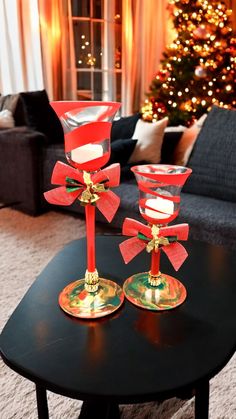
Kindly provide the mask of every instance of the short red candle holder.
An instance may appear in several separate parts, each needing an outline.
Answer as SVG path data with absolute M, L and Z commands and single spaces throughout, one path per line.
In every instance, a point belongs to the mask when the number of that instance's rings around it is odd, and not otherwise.
M 138 185 L 140 195 L 139 204 L 140 212 L 142 216 L 149 224 L 145 225 L 133 219 L 126 218 L 123 225 L 123 234 L 129 236 L 134 236 L 120 244 L 120 249 L 126 264 L 131 260 L 140 252 L 145 249 L 151 254 L 151 264 L 150 271 L 134 274 L 125 281 L 123 288 L 126 298 L 134 304 L 140 307 L 151 310 L 164 310 L 171 309 L 181 304 L 186 298 L 187 293 L 183 284 L 177 279 L 169 275 L 160 272 L 160 255 L 162 251 L 166 254 L 175 269 L 178 270 L 186 258 L 187 254 L 186 249 L 178 242 L 181 240 L 187 240 L 189 228 L 187 224 L 183 224 L 168 226 L 166 225 L 176 218 L 179 212 L 180 200 L 180 192 L 182 187 L 191 173 L 191 169 L 185 167 L 169 165 L 142 165 L 131 168 L 135 175 Z

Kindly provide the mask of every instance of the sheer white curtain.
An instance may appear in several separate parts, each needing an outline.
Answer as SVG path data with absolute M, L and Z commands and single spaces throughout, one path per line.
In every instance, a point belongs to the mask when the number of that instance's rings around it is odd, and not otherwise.
M 45 0 L 38 0 L 40 17 L 41 41 L 44 81 L 45 87 L 49 95 L 50 99 L 59 100 L 73 100 L 77 99 L 77 86 L 75 66 L 75 57 L 73 31 L 69 17 L 71 13 L 69 0 L 55 0 L 51 1 Z
M 0 93 L 5 95 L 22 91 L 25 91 L 46 89 L 51 100 L 70 99 L 76 99 L 76 73 L 74 70 L 75 63 L 73 33 L 68 17 L 70 6 L 70 0 L 0 0 Z
M 115 0 L 104 0 L 104 45 L 102 59 L 102 76 L 103 80 L 102 87 L 102 98 L 104 101 L 108 101 L 112 99 L 115 100 L 116 96 L 116 80 L 114 72 L 110 71 L 110 69 L 113 69 L 115 65 L 115 36 L 114 25 L 112 20 L 115 14 Z
M 169 28 L 168 23 L 169 13 L 167 9 L 168 4 L 168 0 L 123 0 L 123 20 L 122 24 L 123 30 L 123 49 L 122 64 L 123 68 L 122 87 L 122 110 L 124 115 L 128 115 L 135 111 L 139 110 L 146 97 L 145 94 L 148 90 L 151 81 L 158 69 L 164 48 L 169 41 Z
M 50 98 L 55 100 L 66 99 L 76 99 L 77 94 L 73 32 L 71 21 L 68 17 L 70 13 L 70 0 L 0 0 L 0 92 L 4 94 L 46 88 Z M 122 26 L 123 46 L 122 64 L 123 68 L 122 83 L 122 111 L 124 115 L 130 114 L 134 111 L 139 109 L 145 98 L 145 94 L 154 75 L 157 70 L 161 56 L 167 42 L 168 26 L 167 28 L 168 14 L 166 9 L 168 0 L 123 0 L 123 22 Z
M 133 99 L 135 84 L 135 77 L 134 64 L 133 62 L 134 58 L 133 45 L 134 41 L 133 26 L 133 17 L 132 0 L 123 0 L 122 7 L 122 107 L 121 109 L 122 115 L 128 115 L 132 113 L 133 107 Z
M 0 3 L 0 92 L 5 95 L 22 91 L 38 90 L 43 88 L 43 80 L 41 54 L 39 27 L 38 5 L 37 0 L 1 0 Z

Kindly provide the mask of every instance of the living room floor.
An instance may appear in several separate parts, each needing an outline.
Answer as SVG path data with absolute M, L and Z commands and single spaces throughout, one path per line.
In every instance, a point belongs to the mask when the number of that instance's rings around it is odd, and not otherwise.
M 10 208 L 2 208 L 0 212 L 0 259 L 1 275 L 0 314 L 0 325 L 2 329 L 13 311 L 35 279 L 56 253 L 71 241 L 85 236 L 86 230 L 84 218 L 65 213 L 52 211 L 37 217 L 31 217 Z M 0 402 L 1 418 L 8 419 L 37 418 L 34 384 L 13 372 L 2 361 L 0 383 L 1 393 Z M 210 406 L 210 419 L 232 419 L 235 415 L 236 362 L 236 356 L 234 356 L 224 369 L 211 381 Z M 133 419 L 157 418 L 168 419 L 189 419 L 194 417 L 194 403 L 193 399 L 187 401 L 172 399 L 160 404 L 153 402 L 140 405 L 133 405 L 121 406 L 122 418 Z M 81 404 L 80 401 L 70 399 L 48 392 L 50 419 L 74 419 L 78 417 Z M 97 234 L 114 233 L 107 224 L 98 224 L 96 228 Z M 99 260 L 97 266 L 99 271 Z

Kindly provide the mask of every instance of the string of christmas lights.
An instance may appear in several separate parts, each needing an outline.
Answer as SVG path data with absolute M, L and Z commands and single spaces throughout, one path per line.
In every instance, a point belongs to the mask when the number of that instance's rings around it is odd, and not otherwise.
M 166 116 L 169 117 L 170 125 L 176 125 L 181 124 L 189 126 L 204 113 L 210 110 L 213 104 L 227 108 L 232 108 L 236 106 L 235 86 L 236 80 L 236 38 L 233 34 L 230 19 L 232 12 L 223 1 L 193 0 L 169 0 L 169 9 L 172 16 L 176 34 L 173 41 L 164 52 L 160 68 L 151 83 L 148 98 L 141 110 L 144 120 L 151 121 L 156 121 Z

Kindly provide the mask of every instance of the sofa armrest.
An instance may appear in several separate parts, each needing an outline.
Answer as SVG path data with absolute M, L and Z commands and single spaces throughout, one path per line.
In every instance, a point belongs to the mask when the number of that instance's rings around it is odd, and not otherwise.
M 0 141 L 3 142 L 7 141 L 7 142 L 10 146 L 11 142 L 13 147 L 14 146 L 18 148 L 20 146 L 25 146 L 28 144 L 33 147 L 34 147 L 33 141 L 40 142 L 42 146 L 46 143 L 46 139 L 45 135 L 32 129 L 27 127 L 28 126 L 22 126 L 20 127 L 8 128 L 4 128 L 0 129 Z
M 36 215 L 40 210 L 41 178 L 41 159 L 43 146 L 46 140 L 44 135 L 38 132 L 32 130 L 26 127 L 17 127 L 0 131 L 0 201 L 7 204 L 13 205 L 13 207 L 29 214 Z

